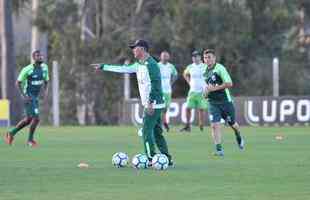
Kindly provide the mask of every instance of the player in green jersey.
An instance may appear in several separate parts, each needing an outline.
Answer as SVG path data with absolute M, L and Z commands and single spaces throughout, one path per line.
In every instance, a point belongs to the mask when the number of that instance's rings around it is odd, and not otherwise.
M 37 127 L 39 123 L 39 97 L 42 96 L 47 97 L 48 89 L 47 85 L 49 80 L 48 67 L 43 61 L 43 56 L 39 50 L 37 50 L 32 53 L 32 57 L 34 61 L 34 63 L 27 66 L 22 69 L 17 79 L 16 84 L 18 88 L 24 102 L 24 106 L 26 115 L 16 126 L 5 134 L 5 142 L 10 145 L 12 145 L 15 136 L 20 130 L 29 125 L 30 125 L 29 131 L 29 135 L 27 145 L 33 147 L 37 146 L 37 142 L 34 139 L 34 134 Z
M 244 139 L 241 137 L 239 125 L 235 120 L 235 109 L 233 104 L 233 100 L 229 90 L 233 85 L 231 78 L 229 74 L 224 66 L 216 62 L 216 56 L 214 50 L 210 49 L 206 49 L 203 54 L 204 63 L 207 65 L 206 70 L 204 76 L 207 84 L 206 89 L 206 95 L 208 99 L 208 107 L 209 119 L 211 123 L 212 133 L 213 138 L 216 148 L 215 155 L 219 156 L 223 156 L 224 152 L 222 146 L 222 138 L 220 126 L 220 122 L 222 118 L 226 121 L 229 126 L 233 129 L 235 134 L 237 143 L 240 149 L 244 149 Z
M 169 62 L 170 58 L 170 53 L 166 51 L 162 51 L 160 55 L 160 61 L 158 65 L 160 69 L 163 94 L 165 105 L 165 107 L 163 113 L 163 124 L 167 132 L 169 131 L 169 118 L 168 113 L 171 101 L 172 91 L 172 84 L 177 80 L 178 74 L 178 73 L 174 65 Z

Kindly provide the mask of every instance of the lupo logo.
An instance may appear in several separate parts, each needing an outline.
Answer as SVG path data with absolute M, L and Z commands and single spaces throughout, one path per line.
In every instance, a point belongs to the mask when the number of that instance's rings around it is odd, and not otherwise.
M 245 108 L 244 111 L 244 116 L 247 123 L 251 125 L 262 125 L 267 124 L 274 125 L 278 124 L 279 125 L 286 125 L 300 124 L 307 125 L 310 121 L 310 98 L 285 97 L 276 98 L 268 97 L 262 98 L 258 97 L 256 98 L 250 98 L 249 100 L 245 100 L 244 103 Z

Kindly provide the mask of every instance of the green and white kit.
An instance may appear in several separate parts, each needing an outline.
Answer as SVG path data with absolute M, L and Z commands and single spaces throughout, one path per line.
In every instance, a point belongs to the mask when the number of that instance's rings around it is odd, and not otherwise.
M 206 68 L 206 66 L 202 63 L 198 64 L 192 63 L 185 68 L 184 74 L 189 74 L 190 78 L 190 83 L 189 81 L 190 89 L 187 96 L 186 104 L 188 108 L 195 109 L 207 109 L 207 102 L 204 97 L 204 90 L 206 86 L 204 75 Z
M 233 125 L 235 122 L 235 110 L 232 97 L 228 88 L 225 89 L 211 92 L 208 93 L 208 101 L 209 105 L 208 109 L 209 117 L 210 121 L 214 123 L 220 122 L 221 118 L 222 118 L 229 123 L 227 124 Z M 207 67 L 204 75 L 206 80 L 207 84 L 214 85 L 220 85 L 224 83 L 232 83 L 231 77 L 224 66 L 218 63 L 215 64 L 215 65 L 211 67 Z
M 48 81 L 49 79 L 48 66 L 44 63 L 43 63 L 39 66 L 33 66 L 36 64 L 31 64 L 23 68 L 20 73 L 17 80 L 22 84 L 24 94 L 30 97 L 31 100 L 24 103 L 25 111 L 27 116 L 31 117 L 35 117 L 39 116 L 39 104 L 38 97 L 40 93 L 41 88 L 44 83 L 44 81 Z
M 165 104 L 165 108 L 169 108 L 170 104 L 171 104 L 172 86 L 172 77 L 177 77 L 178 74 L 176 69 L 174 65 L 168 62 L 168 63 L 165 64 L 160 62 L 158 63 L 160 70 L 161 76 L 161 80 L 163 92 L 163 96 Z
M 154 58 L 148 57 L 144 62 L 140 62 L 129 65 L 115 65 L 101 64 L 101 70 L 122 73 L 136 73 L 138 84 L 141 102 L 144 107 L 143 118 L 143 122 L 142 133 L 145 152 L 149 159 L 150 159 L 156 154 L 155 149 L 155 143 L 161 153 L 165 154 L 170 160 L 172 158 L 168 152 L 168 147 L 165 139 L 162 133 L 162 120 L 161 118 L 163 109 L 165 106 L 163 98 L 162 88 L 162 84 L 160 70 L 158 65 Z M 148 113 L 147 108 L 149 104 L 153 104 L 154 111 L 152 114 Z

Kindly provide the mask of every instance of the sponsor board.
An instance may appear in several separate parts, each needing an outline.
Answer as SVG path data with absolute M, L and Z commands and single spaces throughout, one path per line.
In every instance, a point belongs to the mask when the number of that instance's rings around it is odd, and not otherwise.
M 5 99 L 1 99 L 0 102 L 0 127 L 5 127 L 10 126 L 10 116 L 9 111 L 10 113 L 9 105 L 9 101 Z
M 236 119 L 241 125 L 264 126 L 273 126 L 277 125 L 281 126 L 286 125 L 304 125 L 308 126 L 310 123 L 310 96 L 294 96 L 272 97 L 267 96 L 263 97 L 238 97 L 234 99 L 234 103 L 236 111 Z M 140 104 L 138 99 L 132 99 L 123 103 L 123 111 L 121 115 L 120 122 L 124 124 L 141 124 L 142 120 L 143 108 Z M 186 115 L 186 99 L 173 99 L 168 112 L 169 114 L 169 120 L 171 124 L 181 124 L 186 122 L 185 113 Z M 191 123 L 197 123 L 197 113 L 193 110 L 192 112 Z M 205 123 L 209 125 L 208 115 L 206 110 L 205 119 Z

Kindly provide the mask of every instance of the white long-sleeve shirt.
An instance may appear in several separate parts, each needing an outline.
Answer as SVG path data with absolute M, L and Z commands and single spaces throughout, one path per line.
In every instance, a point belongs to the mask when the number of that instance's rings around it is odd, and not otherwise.
M 108 71 L 120 73 L 136 73 L 138 84 L 139 92 L 142 104 L 145 108 L 149 103 L 153 103 L 153 108 L 157 109 L 165 107 L 163 99 L 162 92 L 160 73 L 159 68 L 156 62 L 153 58 L 149 57 L 143 64 L 139 63 L 135 63 L 131 65 L 109 65 L 105 64 L 101 65 L 104 71 Z

